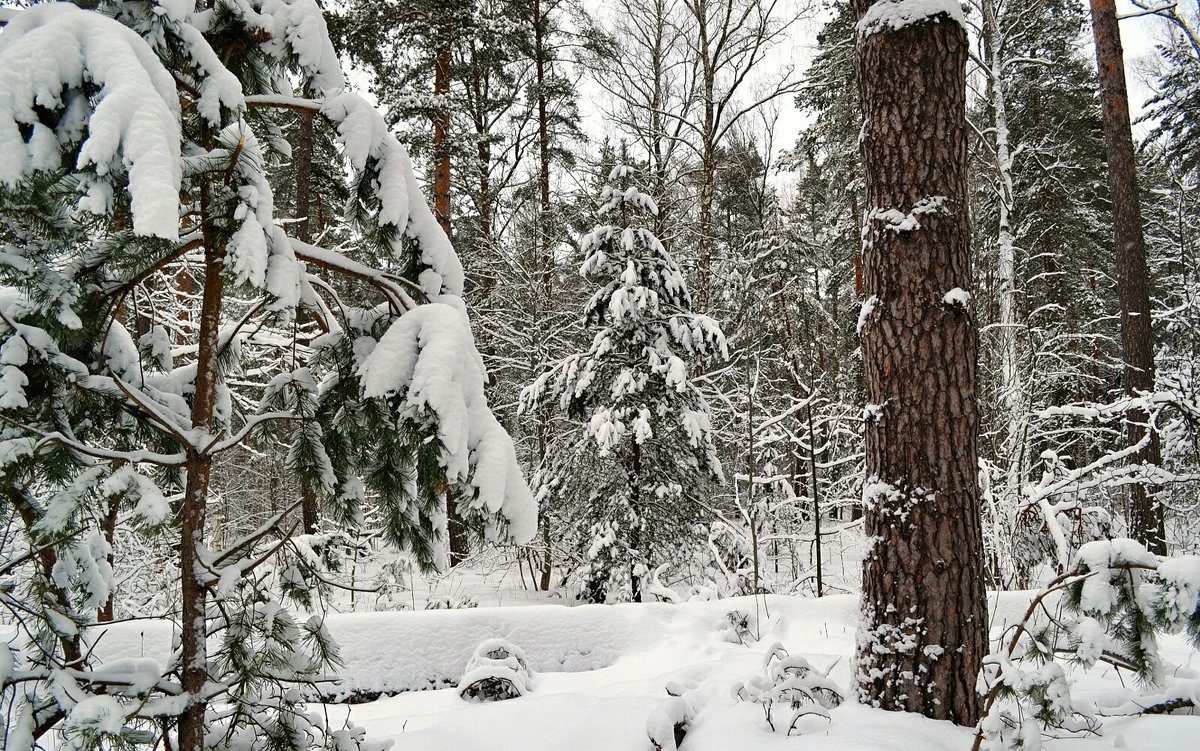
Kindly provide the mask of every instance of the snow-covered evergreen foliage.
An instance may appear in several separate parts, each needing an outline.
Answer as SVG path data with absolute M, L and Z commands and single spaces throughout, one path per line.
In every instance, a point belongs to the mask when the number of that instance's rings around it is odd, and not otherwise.
M 1170 685 L 1176 680 L 1165 668 L 1157 644 L 1162 634 L 1183 634 L 1192 646 L 1200 645 L 1200 556 L 1158 557 L 1130 538 L 1088 542 L 1078 549 L 1072 570 L 1056 578 L 1034 597 L 1022 621 L 1011 626 L 1000 638 L 998 647 L 986 660 L 979 687 L 987 691 L 986 716 L 980 724 L 975 747 L 995 750 L 1037 748 L 1047 728 L 1079 733 L 1096 731 L 1100 722 L 1095 706 L 1072 698 L 1070 681 L 1063 668 L 1070 664 L 1086 669 L 1102 661 L 1129 672 L 1144 686 L 1139 712 L 1177 698 Z
M 589 531 L 581 537 L 583 567 L 578 577 L 588 599 L 642 597 L 641 581 L 662 552 L 692 535 L 708 485 L 723 476 L 712 442 L 707 405 L 690 379 L 699 362 L 728 356 L 725 339 L 715 320 L 691 311 L 691 299 L 681 270 L 657 238 L 639 222 L 657 213 L 653 200 L 630 185 L 633 169 L 619 165 L 612 170 L 597 213 L 601 222 L 581 242 L 583 276 L 601 285 L 585 306 L 585 320 L 596 332 L 589 350 L 565 358 L 541 376 L 521 395 L 525 412 L 554 402 L 580 425 L 557 446 L 539 473 L 539 493 L 577 510 Z
M 337 669 L 338 651 L 314 610 L 333 557 L 353 544 L 339 532 L 295 536 L 288 505 L 246 534 L 213 549 L 205 542 L 205 509 L 214 459 L 273 429 L 288 443 L 287 469 L 348 530 L 362 521 L 364 503 L 378 504 L 387 538 L 431 568 L 444 562 L 445 498 L 452 492 L 475 529 L 493 539 L 527 541 L 536 527 L 535 511 L 509 439 L 485 405 L 483 371 L 462 302 L 463 268 L 423 198 L 405 150 L 366 101 L 349 91 L 314 0 L 221 0 L 206 7 L 176 0 L 112 0 L 93 10 L 49 2 L 4 15 L 0 40 L 0 466 L 5 488 L 0 509 L 21 521 L 21 535 L 6 535 L 0 561 L 0 605 L 17 628 L 1 697 L 5 749 L 29 749 L 54 730 L 77 748 L 143 743 L 237 749 L 322 747 L 342 751 L 371 747 L 355 727 L 332 728 L 303 708 L 311 686 Z M 114 541 L 135 529 L 162 530 L 176 541 L 183 642 L 170 663 L 97 664 L 90 650 L 97 618 L 112 618 Z M 355 179 L 347 220 L 356 242 L 343 252 L 290 239 L 277 219 L 268 171 L 287 156 L 277 112 L 307 109 L 336 128 L 338 149 Z M 245 364 L 273 352 L 273 379 Z M 298 334 L 314 321 L 323 333 L 314 341 Z M 198 311 L 190 282 L 203 286 Z M 179 304 L 156 307 L 164 292 Z

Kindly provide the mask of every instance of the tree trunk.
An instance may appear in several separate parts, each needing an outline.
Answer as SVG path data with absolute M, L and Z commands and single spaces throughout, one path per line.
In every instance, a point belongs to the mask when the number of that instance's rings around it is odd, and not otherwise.
M 643 602 L 643 576 L 638 572 L 639 564 L 648 562 L 647 557 L 643 554 L 642 548 L 645 543 L 642 535 L 643 523 L 640 504 L 641 496 L 641 455 L 640 446 L 631 435 L 631 454 L 630 477 L 631 506 L 638 518 L 633 523 L 630 530 L 631 565 L 630 576 L 632 602 L 639 603 Z
M 206 588 L 203 580 L 205 575 L 200 555 L 205 546 L 204 540 L 207 497 L 212 466 L 212 456 L 189 449 L 186 467 L 186 482 L 181 515 L 180 563 L 181 585 L 181 652 L 182 688 L 190 700 L 179 719 L 177 751 L 203 751 L 205 718 L 207 703 L 203 690 L 208 679 L 206 641 Z M 198 344 L 197 366 L 191 417 L 193 430 L 208 432 L 212 422 L 218 377 L 217 363 L 223 284 L 224 246 L 216 243 L 205 222 L 205 272 Z M 207 217 L 208 191 L 201 187 L 202 215 Z
M 115 569 L 115 534 L 119 517 L 120 505 L 116 499 L 110 499 L 101 521 L 101 530 L 108 545 L 108 551 L 106 555 L 106 559 L 111 571 Z M 108 597 L 97 613 L 96 622 L 111 622 L 115 616 L 115 591 L 110 589 Z
M 1123 381 L 1126 395 L 1132 397 L 1155 388 L 1154 346 L 1149 298 L 1149 281 L 1129 112 L 1121 42 L 1115 0 L 1090 0 L 1101 93 L 1102 109 L 1113 212 L 1124 368 Z M 1161 555 L 1167 554 L 1163 507 L 1142 482 L 1130 485 L 1130 535 L 1152 552 Z M 1130 458 L 1132 463 L 1157 467 L 1161 462 L 1159 436 L 1153 431 L 1147 436 L 1148 415 L 1142 407 L 1131 407 L 1126 414 L 1128 446 L 1134 446 L 1146 439 L 1146 445 Z
M 989 68 L 989 91 L 993 114 L 993 128 L 996 156 L 996 175 L 998 203 L 997 244 L 997 274 L 999 283 L 1001 384 L 1000 394 L 1006 416 L 1006 425 L 1003 448 L 1006 473 L 1005 495 L 1013 505 L 1024 481 L 1022 466 L 1024 452 L 1025 392 L 1019 360 L 1019 335 L 1017 315 L 1016 245 L 1012 227 L 1012 214 L 1015 202 L 1012 153 L 1007 112 L 1007 97 L 1004 64 L 1001 54 L 1001 31 L 994 0 L 984 0 L 982 4 L 984 48 Z
M 469 556 L 469 537 L 467 529 L 457 508 L 457 496 L 454 488 L 447 488 L 445 495 L 446 499 L 449 560 L 451 566 L 459 565 Z
M 537 99 L 539 176 L 538 183 L 540 200 L 537 227 L 543 289 L 546 299 L 551 300 L 553 292 L 550 229 L 550 140 L 548 106 L 546 91 L 546 80 L 545 18 L 541 0 L 533 0 L 535 75 Z
M 433 149 L 436 161 L 434 171 L 434 207 L 437 221 L 448 238 L 451 234 L 451 161 L 449 143 L 450 120 L 449 103 L 443 99 L 449 94 L 451 70 L 451 54 L 448 39 L 444 39 L 445 46 L 438 50 L 435 67 L 434 93 L 438 100 L 434 117 L 434 132 Z
M 943 11 L 896 29 L 885 23 L 858 35 L 856 62 L 864 123 L 861 144 L 867 202 L 863 256 L 868 310 L 861 336 L 867 399 L 882 410 L 880 418 L 868 421 L 865 430 L 867 481 L 864 496 L 867 535 L 874 541 L 863 568 L 862 618 L 858 640 L 858 692 L 863 703 L 973 726 L 980 716 L 976 682 L 988 641 L 977 474 L 978 408 L 976 397 L 977 334 L 971 306 L 947 302 L 943 296 L 953 289 L 970 290 L 972 279 L 967 179 L 968 145 L 965 111 L 967 44 L 966 30 Z M 884 0 L 854 0 L 860 19 L 872 5 Z
M 311 243 L 314 224 L 311 216 L 313 204 L 311 186 L 314 149 L 313 130 L 313 111 L 303 109 L 299 114 L 295 162 L 296 167 L 295 206 L 295 233 L 298 240 L 307 243 Z M 304 534 L 311 535 L 316 533 L 319 519 L 319 503 L 316 493 L 302 482 L 301 493 L 302 526 Z

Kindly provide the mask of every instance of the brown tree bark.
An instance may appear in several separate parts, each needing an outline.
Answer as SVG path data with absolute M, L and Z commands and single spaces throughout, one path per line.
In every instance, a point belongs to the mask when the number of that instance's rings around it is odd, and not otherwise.
M 297 239 L 309 244 L 312 240 L 312 230 L 315 224 L 318 228 L 320 223 L 314 223 L 312 215 L 313 205 L 311 185 L 312 179 L 312 166 L 314 153 L 313 122 L 314 111 L 309 110 L 300 110 L 297 130 L 295 204 L 295 232 Z M 319 503 L 316 493 L 302 483 L 301 491 L 302 501 L 301 507 L 303 532 L 309 535 L 316 533 L 319 519 Z
M 208 679 L 206 640 L 206 608 L 207 592 L 204 582 L 205 573 L 199 555 L 204 546 L 207 496 L 212 467 L 212 456 L 193 449 L 188 450 L 185 490 L 181 511 L 180 566 L 181 580 L 181 655 L 182 687 L 190 701 L 179 718 L 177 751 L 203 751 L 205 716 L 207 705 L 203 690 Z M 191 420 L 193 429 L 207 431 L 211 428 L 218 380 L 217 363 L 223 288 L 224 245 L 215 240 L 207 222 L 204 226 L 205 254 L 205 271 L 198 343 L 197 366 Z M 201 214 L 208 217 L 208 190 L 201 187 Z
M 1118 291 L 1121 308 L 1121 330 L 1124 367 L 1123 380 L 1126 395 L 1133 398 L 1141 391 L 1152 391 L 1155 386 L 1154 344 L 1149 297 L 1149 280 L 1125 77 L 1123 55 L 1115 0 L 1090 0 L 1101 93 L 1102 110 L 1113 212 Z M 1155 554 L 1167 554 L 1163 507 L 1143 483 L 1130 484 L 1129 534 Z M 1135 406 L 1126 412 L 1128 446 L 1132 447 L 1147 438 L 1148 415 L 1144 409 Z M 1157 466 L 1162 462 L 1157 432 L 1151 431 L 1146 445 L 1130 458 L 1133 464 Z
M 864 125 L 861 142 L 867 204 L 863 248 L 864 285 L 869 313 L 860 332 L 868 402 L 881 408 L 878 419 L 868 419 L 865 428 L 867 482 L 864 492 L 866 530 L 873 544 L 864 563 L 857 685 L 862 702 L 973 726 L 980 712 L 975 683 L 988 642 L 977 472 L 978 410 L 976 390 L 977 332 L 971 306 L 945 302 L 944 294 L 956 288 L 971 290 L 972 278 L 967 180 L 968 144 L 965 105 L 967 35 L 963 26 L 941 13 L 896 29 L 886 25 L 858 34 L 856 62 Z M 854 0 L 860 19 L 875 3 L 889 0 Z
M 449 562 L 452 567 L 463 562 L 469 556 L 469 536 L 468 531 L 457 508 L 457 496 L 453 488 L 447 488 L 445 494 L 447 509 L 447 525 Z
M 101 519 L 101 530 L 109 547 L 109 551 L 106 557 L 110 570 L 115 568 L 115 537 L 120 507 L 116 499 L 110 499 Z M 97 622 L 111 622 L 115 616 L 115 592 L 110 590 L 109 595 L 104 604 L 98 610 L 96 618 Z
M 451 235 L 451 198 L 450 194 L 451 174 L 451 162 L 449 145 L 450 119 L 448 102 L 440 101 L 434 117 L 434 137 L 433 146 L 435 158 L 434 181 L 434 210 L 439 224 L 448 237 Z M 451 62 L 450 39 L 443 39 L 444 46 L 438 50 L 435 67 L 434 93 L 436 97 L 445 97 L 449 94 L 451 75 Z

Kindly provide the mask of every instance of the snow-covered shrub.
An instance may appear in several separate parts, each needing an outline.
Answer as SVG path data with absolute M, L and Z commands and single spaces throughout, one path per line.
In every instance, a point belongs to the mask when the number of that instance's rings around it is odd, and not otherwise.
M 456 596 L 442 595 L 443 596 L 432 597 L 427 600 L 425 607 L 426 610 L 439 610 L 470 609 L 478 607 L 478 601 L 476 597 L 469 595 L 460 595 Z
M 818 670 L 805 657 L 790 655 L 779 643 L 775 643 L 765 653 L 763 664 L 763 675 L 753 677 L 746 683 L 736 682 L 731 693 L 738 700 L 757 704 L 763 708 L 765 720 L 773 732 L 786 727 L 786 735 L 791 735 L 800 719 L 807 716 L 816 716 L 831 720 L 829 710 L 838 706 L 845 700 L 845 691 L 828 678 L 832 665 L 823 672 Z
M 756 631 L 757 625 L 755 616 L 747 612 L 738 609 L 734 609 L 726 613 L 721 633 L 725 640 L 731 643 L 748 646 L 757 641 Z
M 458 685 L 458 693 L 464 699 L 483 702 L 504 700 L 524 696 L 531 688 L 531 675 L 524 652 L 518 647 L 502 639 L 494 638 L 485 641 L 478 646 L 467 663 L 464 674 Z
M 668 697 L 658 704 L 648 717 L 646 725 L 646 731 L 652 747 L 656 751 L 677 751 L 699 710 L 699 703 L 697 693 L 687 691 L 679 684 L 673 681 L 665 686 Z
M 1002 634 L 997 649 L 986 658 L 980 682 L 987 695 L 984 718 L 980 724 L 974 748 L 994 750 L 1037 748 L 1047 728 L 1070 733 L 1094 732 L 1099 726 L 1095 708 L 1072 698 L 1065 669 L 1073 664 L 1085 669 L 1103 661 L 1136 676 L 1146 696 L 1140 707 L 1164 706 L 1177 694 L 1167 685 L 1176 679 L 1166 676 L 1157 645 L 1160 633 L 1184 633 L 1193 645 L 1200 645 L 1200 556 L 1164 558 L 1150 554 L 1141 544 L 1127 538 L 1086 543 L 1077 551 L 1075 568 L 1055 579 L 1034 597 L 1023 619 Z

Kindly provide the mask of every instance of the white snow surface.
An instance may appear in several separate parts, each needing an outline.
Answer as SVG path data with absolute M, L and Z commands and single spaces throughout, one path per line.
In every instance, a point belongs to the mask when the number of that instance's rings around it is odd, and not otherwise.
M 373 740 L 394 740 L 393 751 L 639 751 L 650 748 L 648 729 L 665 736 L 666 724 L 686 707 L 668 700 L 668 683 L 696 710 L 682 748 L 688 751 L 770 751 L 777 748 L 810 751 L 961 751 L 971 747 L 972 731 L 910 714 L 880 711 L 857 704 L 852 698 L 829 712 L 830 721 L 815 716 L 799 721 L 800 737 L 770 732 L 757 705 L 736 702 L 729 692 L 734 683 L 761 674 L 765 652 L 775 641 L 823 671 L 832 664 L 831 681 L 849 687 L 859 600 L 852 594 L 819 599 L 777 596 L 668 604 L 511 607 L 333 615 L 326 621 L 345 658 L 343 691 L 397 691 L 422 688 L 357 706 L 326 705 L 332 722 L 348 712 Z M 538 679 L 531 692 L 521 698 L 486 704 L 464 701 L 454 688 L 476 646 L 490 637 L 501 637 L 522 649 Z M 1105 718 L 1101 737 L 1045 740 L 1046 751 L 1096 751 L 1113 748 L 1117 736 L 1133 751 L 1170 751 L 1193 747 L 1195 717 L 1154 716 L 1138 718 Z M 170 651 L 170 625 L 158 621 L 111 625 L 96 647 L 101 656 L 161 658 Z M 1070 673 L 1075 698 L 1115 708 L 1136 699 L 1135 685 L 1124 686 L 1110 667 Z M 748 647 L 730 643 L 722 635 L 727 613 L 735 608 L 759 616 L 761 639 Z M 993 636 L 1022 617 L 1032 592 L 991 594 Z M 1163 640 L 1164 656 L 1181 665 L 1177 673 L 1191 675 L 1199 656 L 1174 636 Z M 1193 684 L 1181 679 L 1176 693 L 1196 690 Z
M 953 307 L 957 306 L 966 309 L 969 307 L 971 299 L 971 293 L 959 287 L 955 287 L 943 295 L 942 300 L 943 304 Z

